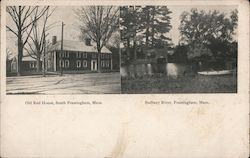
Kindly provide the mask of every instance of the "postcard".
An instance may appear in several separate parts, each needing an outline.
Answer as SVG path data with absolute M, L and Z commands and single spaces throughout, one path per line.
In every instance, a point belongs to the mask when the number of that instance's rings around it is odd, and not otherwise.
M 1 2 L 1 157 L 98 157 L 102 158 L 135 157 L 160 157 L 164 158 L 177 157 L 207 157 L 211 158 L 224 157 L 249 157 L 249 2 L 245 0 L 229 0 L 213 1 L 207 0 L 153 1 L 149 0 L 135 1 L 91 0 L 93 1 L 47 0 L 25 1 L 5 0 Z

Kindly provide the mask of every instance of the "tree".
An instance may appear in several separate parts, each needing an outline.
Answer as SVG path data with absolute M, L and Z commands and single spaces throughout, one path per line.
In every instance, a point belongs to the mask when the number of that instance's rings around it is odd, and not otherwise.
M 140 24 L 141 22 L 140 28 L 145 37 L 145 41 L 146 48 L 149 47 L 153 48 L 156 47 L 162 47 L 166 46 L 171 39 L 166 36 L 166 32 L 167 33 L 171 30 L 172 26 L 171 27 L 170 21 L 171 17 L 168 15 L 172 13 L 167 7 L 168 6 L 144 6 L 146 7 L 142 7 L 142 10 L 140 16 Z
M 213 57 L 221 61 L 225 59 L 226 53 L 229 49 L 229 46 L 233 39 L 233 36 L 237 27 L 237 23 L 238 19 L 237 14 L 237 10 L 232 11 L 230 16 L 228 18 L 225 13 L 221 13 L 217 10 L 206 12 L 203 10 L 198 11 L 197 9 L 191 9 L 191 12 L 183 12 L 180 18 L 181 19 L 181 23 L 179 27 L 180 33 L 182 37 L 181 40 L 185 42 L 189 45 L 191 49 L 187 52 L 192 54 L 192 49 L 197 46 L 197 43 L 206 47 L 210 49 L 213 54 Z M 202 56 L 202 51 L 195 56 Z
M 189 50 L 187 56 L 187 57 L 189 60 L 193 60 L 200 61 L 201 58 L 211 57 L 212 55 L 212 53 L 210 49 L 204 46 L 204 44 L 197 42 L 198 43 L 194 43 L 194 44 L 189 46 Z
M 166 48 L 170 39 L 166 37 L 166 33 L 170 31 L 171 27 L 170 22 L 170 18 L 169 14 L 172 12 L 165 6 L 125 6 L 121 8 L 120 21 L 121 37 L 124 47 L 122 50 L 122 59 L 124 64 L 128 67 L 133 64 L 133 73 L 136 77 L 137 72 L 136 71 L 136 60 L 139 56 L 139 58 L 144 58 L 149 51 L 149 49 L 155 50 L 155 48 Z M 147 64 L 144 65 L 147 67 Z
M 168 33 L 172 27 L 170 23 L 170 18 L 169 14 L 172 12 L 165 6 L 125 6 L 121 8 L 121 16 L 120 20 L 121 30 L 121 37 L 124 44 L 126 48 L 126 50 L 130 51 L 130 47 L 133 50 L 134 58 L 136 57 L 137 43 L 139 43 L 141 48 L 144 47 L 143 49 L 158 48 L 162 48 L 167 47 L 171 39 L 166 36 L 166 33 Z
M 7 30 L 12 32 L 17 38 L 18 47 L 17 68 L 17 75 L 21 75 L 22 67 L 21 69 L 22 63 L 23 51 L 24 47 L 28 40 L 32 30 L 33 30 L 35 22 L 42 17 L 42 16 L 46 11 L 48 8 L 48 6 L 42 7 L 40 10 L 40 7 L 36 6 L 8 6 L 6 9 L 7 13 L 9 14 L 11 18 L 14 23 L 15 28 L 12 27 L 7 25 Z M 33 18 L 30 17 L 33 16 Z
M 140 19 L 139 12 L 139 7 L 133 6 L 125 6 L 120 8 L 120 21 L 121 39 L 122 40 L 125 47 L 127 56 L 130 58 L 131 55 L 130 52 L 132 48 L 133 55 L 133 59 L 135 59 L 136 61 L 137 56 L 136 49 L 136 45 L 137 37 L 136 39 L 137 34 L 139 31 L 139 17 Z M 133 45 L 131 44 L 132 42 L 133 44 Z
M 41 59 L 41 55 L 44 53 L 46 44 L 46 38 L 48 34 L 46 33 L 49 28 L 47 26 L 47 22 L 49 18 L 52 14 L 54 12 L 55 8 L 54 9 L 50 11 L 50 9 L 48 8 L 45 13 L 40 20 L 42 21 L 39 23 L 39 21 L 35 21 L 35 23 L 31 34 L 29 38 L 31 39 L 27 41 L 27 47 L 24 47 L 24 48 L 31 57 L 37 60 L 37 71 L 40 71 Z M 41 24 L 41 27 L 38 25 Z
M 100 55 L 102 49 L 107 43 L 111 37 L 114 32 L 119 28 L 119 9 L 118 7 L 110 6 L 90 6 L 86 7 L 82 7 L 74 11 L 79 20 L 79 26 L 81 33 L 81 34 L 86 35 L 93 40 L 96 44 L 96 48 L 98 52 L 98 72 L 101 72 Z
M 174 49 L 174 53 L 173 54 L 168 56 L 168 62 L 179 63 L 187 63 L 187 56 L 188 46 L 186 45 L 179 45 L 181 44 L 177 45 Z

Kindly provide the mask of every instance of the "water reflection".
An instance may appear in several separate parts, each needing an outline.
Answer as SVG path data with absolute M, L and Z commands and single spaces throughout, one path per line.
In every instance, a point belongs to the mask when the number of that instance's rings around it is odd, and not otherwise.
M 156 73 L 157 73 L 157 65 L 147 64 L 135 64 L 137 65 L 121 66 L 120 71 L 122 77 L 131 77 L 147 75 L 152 75 Z M 175 78 L 184 74 L 189 69 L 190 69 L 188 65 L 182 64 L 172 63 L 168 63 L 164 65 L 161 66 L 165 67 L 165 71 L 167 74 L 167 75 L 172 77 Z

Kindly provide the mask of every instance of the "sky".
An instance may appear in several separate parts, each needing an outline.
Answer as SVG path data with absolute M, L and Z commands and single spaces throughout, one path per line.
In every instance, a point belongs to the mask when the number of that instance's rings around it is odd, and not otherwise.
M 62 20 L 65 24 L 64 29 L 64 39 L 67 40 L 79 40 L 78 35 L 79 37 L 79 30 L 77 26 L 77 19 L 75 15 L 74 10 L 78 8 L 73 6 L 68 7 L 70 6 L 65 7 L 59 6 L 60 7 L 56 7 L 56 9 L 48 21 L 48 25 L 49 25 L 56 22 L 56 24 L 52 26 L 54 27 L 47 32 L 49 33 L 48 37 L 51 41 L 52 36 L 57 36 L 58 41 L 59 40 L 61 39 L 61 26 Z M 167 32 L 167 36 L 171 38 L 173 43 L 177 45 L 180 38 L 180 36 L 178 28 L 180 24 L 180 20 L 179 18 L 183 11 L 190 11 L 194 6 L 194 5 L 190 6 L 184 5 L 186 6 L 176 5 L 172 5 L 167 7 L 173 12 L 170 15 L 172 28 L 168 34 Z M 210 5 L 212 6 L 206 5 L 207 6 L 201 5 L 197 6 L 197 4 L 195 7 L 199 10 L 203 10 L 207 11 L 212 10 L 220 10 L 218 11 L 223 12 L 227 15 L 229 15 L 231 11 L 232 11 L 237 8 L 236 6 L 224 5 Z M 7 48 L 9 48 L 14 51 L 17 50 L 16 45 L 16 37 L 11 32 L 7 31 Z M 10 24 L 14 28 L 12 20 L 8 17 L 7 17 L 6 21 L 9 26 Z

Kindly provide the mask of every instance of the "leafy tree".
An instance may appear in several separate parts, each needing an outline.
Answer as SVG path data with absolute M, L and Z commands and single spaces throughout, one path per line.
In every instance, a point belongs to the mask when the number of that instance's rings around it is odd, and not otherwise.
M 170 18 L 169 14 L 173 13 L 166 7 L 168 6 L 144 6 L 146 7 L 142 7 L 142 10 L 140 16 L 140 28 L 145 37 L 145 41 L 146 48 L 149 47 L 153 48 L 154 47 L 162 47 L 170 41 L 171 39 L 168 38 L 165 34 L 170 31 L 172 27 L 170 23 Z
M 168 60 L 169 62 L 182 63 L 186 63 L 187 61 L 187 56 L 188 46 L 186 45 L 178 45 L 174 48 L 174 52 L 173 54 L 168 56 Z
M 167 32 L 169 32 L 172 26 L 170 24 L 170 18 L 169 14 L 172 12 L 165 6 L 125 6 L 121 8 L 120 24 L 121 32 L 121 38 L 126 50 L 122 51 L 127 53 L 123 54 L 127 60 L 130 60 L 133 53 L 133 59 L 136 59 L 138 55 L 138 50 L 145 50 L 153 48 L 163 48 L 168 46 L 170 40 L 166 35 Z
M 82 7 L 76 10 L 75 13 L 79 20 L 79 26 L 81 33 L 81 34 L 85 35 L 85 34 L 95 42 L 98 53 L 98 72 L 101 72 L 100 55 L 102 49 L 107 43 L 111 37 L 114 32 L 118 29 L 119 18 L 119 9 L 118 7 L 110 6 L 85 6 L 87 7 Z
M 37 20 L 38 20 L 45 14 L 46 10 L 48 10 L 49 7 L 47 6 L 43 7 L 35 6 L 8 6 L 6 9 L 7 12 L 11 19 L 14 23 L 15 28 L 14 28 L 10 26 L 6 25 L 8 31 L 12 32 L 17 38 L 18 47 L 17 70 L 17 75 L 21 75 L 21 73 L 22 67 L 21 69 L 22 63 L 23 51 L 24 47 L 27 42 L 32 31 Z
M 203 58 L 210 57 L 212 56 L 212 53 L 210 49 L 205 46 L 204 45 L 204 44 L 198 42 L 196 43 L 195 43 L 191 46 L 190 44 L 188 52 L 187 57 L 189 60 L 195 60 L 199 61 Z
M 189 49 L 188 53 L 191 58 L 199 56 L 203 56 L 204 51 L 201 51 L 196 53 L 192 50 L 195 46 L 198 49 L 204 50 L 203 49 L 202 47 L 206 47 L 210 49 L 215 59 L 220 60 L 225 59 L 226 53 L 229 49 L 230 43 L 232 42 L 237 26 L 238 17 L 237 16 L 237 10 L 232 11 L 230 16 L 228 18 L 225 13 L 221 13 L 217 10 L 206 12 L 203 10 L 191 9 L 191 12 L 183 12 L 180 18 L 181 19 L 181 23 L 179 28 L 181 36 L 182 36 L 181 40 L 189 44 L 192 49 Z M 201 47 L 199 46 L 197 47 L 197 43 L 204 45 Z
M 140 19 L 139 12 L 140 7 L 136 6 L 125 6 L 120 8 L 120 26 L 121 38 L 124 45 L 125 46 L 126 58 L 131 58 L 131 54 L 130 53 L 132 49 L 133 55 L 133 59 L 137 59 L 136 44 L 137 46 L 136 42 L 138 41 L 137 34 L 139 31 L 139 24 L 140 26 L 139 19 Z

